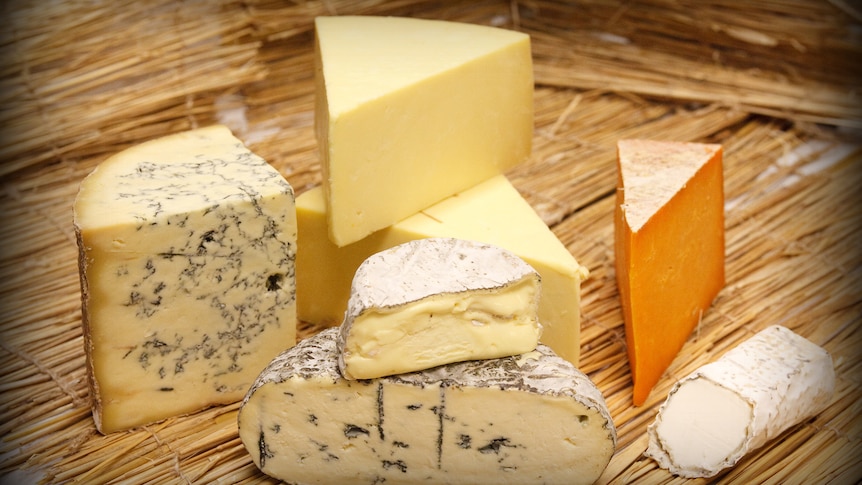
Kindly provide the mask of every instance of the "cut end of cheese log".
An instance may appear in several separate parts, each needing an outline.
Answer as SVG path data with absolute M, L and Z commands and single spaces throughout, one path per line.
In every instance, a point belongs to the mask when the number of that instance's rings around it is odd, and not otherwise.
M 533 123 L 533 75 L 529 35 L 520 32 L 472 24 L 412 18 L 361 16 L 336 16 L 316 18 L 316 86 L 315 129 L 320 149 L 330 239 L 339 246 L 347 245 L 409 216 L 449 196 L 503 172 L 526 159 L 531 151 Z
M 449 483 L 454 484 L 593 483 L 602 473 L 616 449 L 616 432 L 602 395 L 589 378 L 541 344 L 534 352 L 496 359 L 449 364 L 426 371 L 368 380 L 344 380 L 337 367 L 337 328 L 331 328 L 305 340 L 276 358 L 261 374 L 241 405 L 238 417 L 239 436 L 257 466 L 268 475 L 290 483 Z
M 635 405 L 641 406 L 724 285 L 724 208 L 721 145 L 640 140 L 621 140 L 618 144 L 618 179 L 615 212 L 615 257 L 616 275 L 625 322 L 627 349 L 634 386 L 633 399 Z
M 340 369 L 344 377 L 350 379 L 367 379 L 422 370 L 454 362 L 495 358 L 525 353 L 536 348 L 541 330 L 537 314 L 541 288 L 539 273 L 513 253 L 493 245 L 452 238 L 427 238 L 408 242 L 372 255 L 363 262 L 355 273 L 347 309 L 338 340 Z
M 832 359 L 824 349 L 782 326 L 771 326 L 739 345 L 714 362 L 703 366 L 676 384 L 659 410 L 656 420 L 648 427 L 649 443 L 646 455 L 652 458 L 662 467 L 677 475 L 689 478 L 710 477 L 735 464 L 747 453 L 760 447 L 786 430 L 823 411 L 829 404 L 835 388 L 835 377 Z
M 350 245 L 339 247 L 328 239 L 325 204 L 321 186 L 310 190 L 297 197 L 298 238 L 299 250 L 297 254 L 297 309 L 299 319 L 321 325 L 337 326 L 343 322 L 353 276 L 362 262 L 372 254 L 412 240 L 434 237 L 451 237 L 483 242 L 507 249 L 525 261 L 541 275 L 542 291 L 539 303 L 539 320 L 543 326 L 541 341 L 552 348 L 560 356 L 577 365 L 580 349 L 580 286 L 590 273 L 573 256 L 504 175 L 499 175 Z
M 295 278 L 296 226 L 293 190 L 279 172 L 251 152 L 223 126 L 214 126 L 160 138 L 128 149 L 104 161 L 81 184 L 74 207 L 74 226 L 78 240 L 85 346 L 96 426 L 103 434 L 134 427 L 215 405 L 239 401 L 262 369 L 276 355 L 296 342 Z

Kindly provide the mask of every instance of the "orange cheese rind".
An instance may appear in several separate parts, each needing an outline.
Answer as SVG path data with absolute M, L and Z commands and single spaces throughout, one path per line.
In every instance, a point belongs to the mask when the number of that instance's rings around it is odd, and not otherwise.
M 625 323 L 627 349 L 634 387 L 632 400 L 636 406 L 644 404 L 650 392 L 673 360 L 724 284 L 724 211 L 722 149 L 721 145 L 645 140 L 620 140 L 618 144 L 618 178 L 615 211 L 615 255 L 616 275 Z

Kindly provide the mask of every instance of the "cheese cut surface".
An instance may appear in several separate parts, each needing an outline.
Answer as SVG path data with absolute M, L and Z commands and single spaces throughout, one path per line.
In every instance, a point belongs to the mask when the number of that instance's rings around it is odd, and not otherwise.
M 761 331 L 714 362 L 703 366 L 676 384 L 659 410 L 655 421 L 648 427 L 649 443 L 646 455 L 656 460 L 659 465 L 677 475 L 689 478 L 710 477 L 735 464 L 747 453 L 760 447 L 789 428 L 819 413 L 829 405 L 835 386 L 835 376 L 831 357 L 824 349 L 782 326 L 771 326 Z
M 656 383 L 675 357 L 700 319 L 724 285 L 724 209 L 721 145 L 640 140 L 620 140 L 618 144 L 618 179 L 615 212 L 615 268 L 625 323 L 627 350 L 634 384 L 633 399 L 635 405 L 642 405 Z
M 538 313 L 543 328 L 540 340 L 562 357 L 577 365 L 580 348 L 580 284 L 588 275 L 588 270 L 578 262 L 505 177 L 499 175 L 351 245 L 339 248 L 328 240 L 324 197 L 320 186 L 297 196 L 297 217 L 299 226 L 297 264 L 297 310 L 299 319 L 317 324 L 340 325 L 344 317 L 353 277 L 360 264 L 372 254 L 412 240 L 433 237 L 449 237 L 472 240 L 495 245 L 511 251 L 530 265 L 540 274 L 542 282 Z
M 296 226 L 293 190 L 278 171 L 243 146 L 224 126 L 214 126 L 160 138 L 131 148 L 104 161 L 82 182 L 74 207 L 74 224 L 78 239 L 85 343 L 96 427 L 104 433 L 130 428 L 222 403 L 238 402 L 259 373 L 275 355 L 296 343 L 295 276 Z
M 239 434 L 253 461 L 264 473 L 289 483 L 317 484 L 322 483 L 449 483 L 454 484 L 593 483 L 606 467 L 616 447 L 616 432 L 602 395 L 589 378 L 541 344 L 531 353 L 495 359 L 448 364 L 426 371 L 360 381 L 344 379 L 338 371 L 336 341 L 339 329 L 330 327 L 277 357 L 261 374 L 241 405 L 238 417 Z
M 344 246 L 391 225 L 439 201 L 505 171 L 530 156 L 533 126 L 533 75 L 529 35 L 518 32 L 479 25 L 412 18 L 362 16 L 317 17 L 316 22 L 316 96 L 315 119 L 328 213 L 329 236 L 336 245 Z
M 532 267 L 510 252 L 493 245 L 452 238 L 427 238 L 408 242 L 372 255 L 361 264 L 354 276 L 348 306 L 338 339 L 339 367 L 343 376 L 349 379 L 367 379 L 427 369 L 435 366 L 462 361 L 495 358 L 525 353 L 535 349 L 541 332 L 537 311 L 541 288 L 539 275 Z

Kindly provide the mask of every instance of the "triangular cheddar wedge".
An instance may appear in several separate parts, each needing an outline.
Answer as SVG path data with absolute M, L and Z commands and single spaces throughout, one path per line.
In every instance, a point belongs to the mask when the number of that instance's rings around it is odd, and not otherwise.
M 721 145 L 641 140 L 620 140 L 618 144 L 618 176 L 615 212 L 615 254 L 616 274 L 625 322 L 627 350 L 634 384 L 633 399 L 635 405 L 642 405 L 653 388 L 679 351 L 724 284 L 724 212 L 722 150 Z
M 496 175 L 525 160 L 530 155 L 533 125 L 533 76 L 529 35 L 505 29 L 463 23 L 398 17 L 338 16 L 316 18 L 316 89 L 315 122 L 327 208 L 330 239 L 339 246 L 347 245 Z

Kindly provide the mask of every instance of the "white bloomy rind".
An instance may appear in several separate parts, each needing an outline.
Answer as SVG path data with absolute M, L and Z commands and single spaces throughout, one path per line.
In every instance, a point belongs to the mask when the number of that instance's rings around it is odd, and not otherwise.
M 831 357 L 824 349 L 782 326 L 768 327 L 730 351 L 716 361 L 703 366 L 676 384 L 659 410 L 656 420 L 648 428 L 649 444 L 645 454 L 673 474 L 689 478 L 710 477 L 735 464 L 748 452 L 758 448 L 787 429 L 819 413 L 827 407 L 834 392 L 835 376 Z
M 414 240 L 374 254 L 367 258 L 356 271 L 338 341 L 339 367 L 346 379 L 367 379 L 427 369 L 439 365 L 468 360 L 495 358 L 524 353 L 535 349 L 541 332 L 538 315 L 541 280 L 536 270 L 513 253 L 497 246 L 468 240 L 442 237 Z

